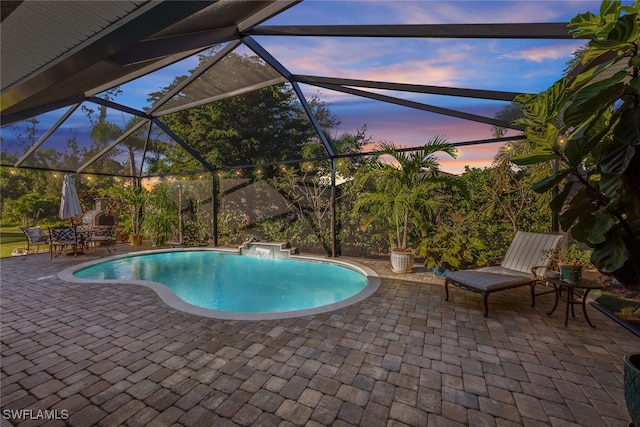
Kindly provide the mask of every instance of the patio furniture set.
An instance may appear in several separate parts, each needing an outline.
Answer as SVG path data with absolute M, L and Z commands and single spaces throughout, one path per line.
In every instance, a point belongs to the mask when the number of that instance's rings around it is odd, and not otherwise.
M 576 282 L 569 282 L 547 274 L 552 268 L 552 259 L 550 255 L 557 247 L 562 240 L 562 236 L 558 235 L 524 232 L 519 231 L 513 239 L 505 256 L 500 265 L 467 270 L 456 271 L 449 273 L 445 279 L 445 300 L 449 301 L 449 284 L 483 295 L 484 317 L 488 317 L 488 296 L 492 293 L 530 285 L 532 302 L 530 306 L 535 307 L 535 300 L 536 296 L 552 293 L 556 294 L 553 309 L 547 314 L 551 316 L 557 307 L 563 291 L 567 292 L 565 318 L 565 326 L 567 326 L 569 310 L 571 308 L 572 317 L 575 318 L 574 306 L 581 303 L 584 316 L 590 326 L 595 327 L 588 318 L 586 307 L 587 296 L 590 291 L 603 288 L 600 284 L 591 280 L 581 279 Z M 540 292 L 536 292 L 536 285 L 542 285 L 548 288 Z M 582 296 L 577 297 L 575 292 L 580 289 L 584 290 Z
M 41 245 L 47 245 L 49 249 L 49 260 L 61 254 L 72 255 L 76 255 L 93 250 L 98 247 L 103 247 L 110 253 L 115 250 L 116 233 L 114 226 L 108 226 L 100 228 L 62 227 L 49 228 L 46 234 L 40 226 L 22 227 L 22 230 L 26 237 L 27 241 L 27 247 L 25 253 L 25 258 L 33 252 L 30 248 L 36 246 L 35 254 Z

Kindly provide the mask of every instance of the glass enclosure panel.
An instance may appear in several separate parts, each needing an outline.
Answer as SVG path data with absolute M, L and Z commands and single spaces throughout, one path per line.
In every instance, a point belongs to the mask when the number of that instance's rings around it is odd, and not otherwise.
M 142 166 L 142 161 L 145 150 L 149 127 L 151 123 L 148 121 L 131 134 L 126 137 L 84 169 L 83 172 L 94 173 L 109 173 L 116 176 L 139 176 Z M 130 122 L 129 127 L 139 124 L 141 118 Z
M 245 46 L 243 45 L 229 53 L 183 89 L 175 96 L 159 108 L 160 113 L 203 100 L 213 100 L 222 98 L 227 94 L 247 88 L 251 89 L 255 86 L 283 77 Z M 208 61 L 217 53 L 215 49 L 199 56 L 199 65 Z M 170 86 L 172 87 L 179 81 L 180 77 Z M 189 70 L 190 74 L 198 68 Z
M 563 73 L 573 52 L 585 43 L 581 40 L 533 40 L 499 39 L 488 41 L 484 39 L 393 38 L 375 37 L 370 38 L 348 37 L 264 37 L 256 36 L 256 40 L 293 74 L 437 86 L 492 90 L 506 90 L 518 93 L 536 93 L 544 90 Z
M 326 254 L 331 253 L 331 190 L 327 172 L 330 167 L 329 163 L 316 161 L 297 163 L 275 166 L 266 171 L 264 167 L 224 172 L 218 175 L 221 200 L 218 225 L 220 232 L 220 245 L 225 246 L 236 246 L 252 237 L 265 241 L 288 242 L 303 252 Z
M 0 135 L 2 159 L 2 164 L 13 164 L 23 156 L 63 115 L 69 108 L 62 108 L 45 113 L 33 118 L 10 125 L 4 127 L 0 129 Z
M 188 76 L 191 70 L 196 68 L 199 64 L 199 55 L 196 54 L 140 77 L 134 80 L 96 95 L 133 108 L 146 111 L 157 101 L 161 98 L 166 88 L 171 87 Z M 226 44 L 221 44 L 211 49 L 216 52 Z
M 376 150 L 377 143 L 384 141 L 392 142 L 398 147 L 410 147 L 423 145 L 430 139 L 437 136 L 445 138 L 450 143 L 473 141 L 493 138 L 493 127 L 490 125 L 429 112 L 334 91 L 322 90 L 319 95 L 327 101 L 331 111 L 339 121 L 339 125 L 333 130 L 336 139 L 350 135 L 361 135 L 361 152 L 370 152 Z M 470 147 L 460 147 L 457 160 L 446 156 L 439 156 L 443 170 L 457 174 L 464 171 L 465 162 L 468 158 Z M 490 165 L 496 152 L 496 148 L 492 144 L 474 148 L 473 154 L 474 166 L 479 166 L 481 161 L 486 166 Z M 499 108 L 489 105 L 487 110 L 487 101 L 483 104 L 467 112 L 491 118 Z M 306 85 L 302 86 L 305 93 L 313 93 L 315 88 Z M 512 131 L 507 135 L 514 135 L 516 131 Z
M 173 245 L 211 245 L 213 240 L 212 182 L 210 173 L 203 173 L 186 176 L 166 176 L 162 178 L 144 178 L 141 183 L 148 195 L 142 226 L 144 239 L 157 246 L 168 244 Z
M 161 128 L 153 124 L 149 142 L 146 147 L 145 157 L 142 166 L 143 175 L 165 175 L 200 172 L 206 169 L 204 165 L 192 155 L 181 145 L 171 137 L 164 132 Z M 166 117 L 159 120 L 165 121 Z
M 76 170 L 85 163 L 116 140 L 137 118 L 123 112 L 86 102 L 78 109 L 55 131 L 45 141 L 24 163 L 27 166 L 42 167 L 63 170 Z M 103 172 L 111 172 L 107 170 Z
M 317 133 L 291 86 L 287 84 L 275 86 L 187 110 L 166 115 L 160 118 L 165 123 L 186 143 L 196 152 L 214 166 L 220 168 L 245 166 L 291 160 L 302 159 L 305 145 L 313 143 L 317 145 L 319 140 Z M 181 164 L 180 158 L 185 152 L 178 150 L 170 156 L 172 164 L 164 164 L 166 171 L 178 171 L 173 167 Z M 331 126 L 330 119 L 321 122 Z M 326 150 L 321 150 L 321 154 L 326 156 Z M 318 104 L 312 108 L 321 108 Z

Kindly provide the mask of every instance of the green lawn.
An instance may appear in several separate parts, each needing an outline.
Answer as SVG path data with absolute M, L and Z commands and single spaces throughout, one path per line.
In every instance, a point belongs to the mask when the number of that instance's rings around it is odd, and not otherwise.
M 10 257 L 14 248 L 21 247 L 26 247 L 26 239 L 19 225 L 14 225 L 0 224 L 0 257 Z

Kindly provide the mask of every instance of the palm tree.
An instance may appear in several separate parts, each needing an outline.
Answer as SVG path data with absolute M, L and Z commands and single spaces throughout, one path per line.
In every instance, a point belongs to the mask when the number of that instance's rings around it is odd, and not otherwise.
M 442 183 L 457 184 L 455 178 L 449 175 L 442 175 L 435 152 L 443 152 L 454 158 L 457 156 L 455 147 L 440 137 L 434 137 L 423 146 L 411 151 L 396 148 L 391 142 L 379 143 L 379 157 L 369 167 L 363 168 L 356 180 L 356 185 L 362 190 L 353 208 L 356 213 L 364 213 L 364 223 L 365 227 L 374 221 L 384 218 L 389 226 L 389 238 L 393 250 L 408 251 L 408 240 L 411 230 L 418 223 L 424 224 L 424 219 L 433 214 L 441 203 L 438 199 L 438 190 Z M 382 162 L 380 156 L 391 156 L 391 162 Z

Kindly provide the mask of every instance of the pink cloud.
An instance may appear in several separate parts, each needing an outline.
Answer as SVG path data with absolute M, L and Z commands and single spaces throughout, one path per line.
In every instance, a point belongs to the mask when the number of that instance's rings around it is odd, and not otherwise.
M 565 44 L 564 45 L 548 46 L 540 46 L 501 55 L 501 57 L 511 59 L 522 59 L 540 63 L 549 60 L 553 60 L 570 57 L 575 49 L 575 46 L 569 46 Z

